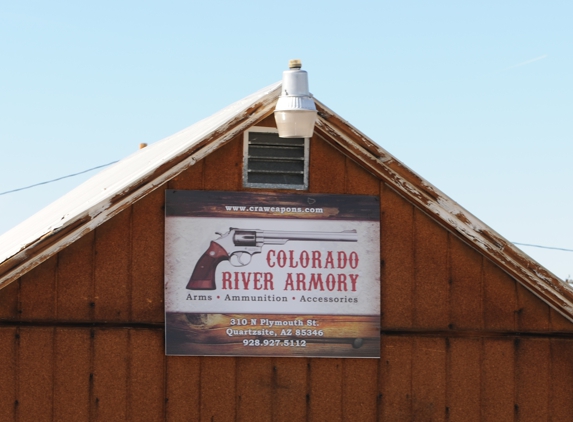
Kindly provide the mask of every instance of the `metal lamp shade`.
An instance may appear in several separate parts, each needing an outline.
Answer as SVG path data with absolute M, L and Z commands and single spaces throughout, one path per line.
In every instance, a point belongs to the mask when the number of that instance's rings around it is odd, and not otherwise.
M 312 137 L 317 114 L 317 110 L 286 110 L 284 111 L 275 111 L 274 113 L 278 131 L 279 133 L 279 137 L 286 138 L 308 138 Z
M 302 70 L 298 67 L 283 72 L 283 76 L 281 94 L 277 102 L 274 114 L 280 138 L 309 138 L 312 136 L 317 114 L 316 108 L 308 87 L 308 77 L 307 72 Z

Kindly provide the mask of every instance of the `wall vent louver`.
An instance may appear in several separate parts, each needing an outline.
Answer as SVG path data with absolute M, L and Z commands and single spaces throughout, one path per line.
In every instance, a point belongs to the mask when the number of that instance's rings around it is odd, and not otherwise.
M 243 178 L 245 187 L 291 189 L 304 190 L 308 188 L 308 138 L 280 138 L 276 130 L 267 128 L 252 128 L 245 133 L 244 148 L 244 171 Z

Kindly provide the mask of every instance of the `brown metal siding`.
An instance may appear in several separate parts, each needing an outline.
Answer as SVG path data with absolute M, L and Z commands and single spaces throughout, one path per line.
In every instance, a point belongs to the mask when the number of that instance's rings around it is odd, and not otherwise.
M 165 414 L 167 419 L 172 421 L 189 420 L 195 421 L 200 420 L 201 408 L 200 392 L 201 374 L 201 357 L 171 357 L 166 360 L 166 390 L 165 394 L 166 402 L 165 404 L 166 408 Z
M 573 358 L 573 342 L 569 340 L 559 339 L 550 339 L 550 352 L 551 360 L 550 364 L 551 370 L 549 375 L 550 379 L 549 404 L 550 420 L 555 421 L 560 421 L 573 420 L 573 401 L 571 397 L 571 387 L 573 384 Z
M 54 365 L 53 346 L 55 337 L 53 328 L 32 327 L 19 330 L 16 335 L 17 345 L 17 354 L 18 370 L 16 374 L 17 404 L 16 413 L 21 421 L 51 421 L 53 414 L 53 385 Z
M 131 259 L 131 320 L 146 323 L 163 320 L 163 284 L 156 281 L 163 278 L 164 210 L 164 189 L 160 188 L 134 204 L 132 208 Z
M 95 231 L 84 236 L 59 253 L 57 257 L 58 266 L 57 273 L 57 311 L 56 318 L 66 321 L 91 321 L 94 317 L 94 305 L 93 278 L 94 252 L 93 247 L 95 236 Z
M 497 420 L 513 420 L 515 398 L 514 387 L 515 382 L 514 367 L 513 338 L 503 338 L 501 339 L 484 339 L 482 347 L 482 388 L 481 393 L 482 399 L 482 416 L 484 420 L 492 421 Z
M 16 336 L 17 328 L 7 328 L 1 327 L 0 332 L 0 420 L 5 421 L 13 420 L 15 413 L 18 394 L 16 379 L 18 369 Z
M 308 393 L 308 373 L 310 368 L 308 359 L 304 359 L 286 358 L 285 363 L 279 358 L 273 359 L 273 385 L 272 389 L 273 405 L 273 416 L 276 421 L 302 420 L 306 417 L 310 403 L 310 397 Z
M 20 318 L 26 320 L 42 320 L 51 319 L 56 315 L 55 298 L 57 291 L 56 279 L 57 255 L 48 260 L 43 264 L 21 278 L 19 308 Z
M 163 189 L 241 190 L 242 137 L 238 137 L 160 188 L 139 201 L 0 292 L 0 420 L 37 421 L 46 420 L 103 421 L 126 420 L 272 421 L 483 420 L 573 420 L 573 326 L 486 258 L 318 136 L 311 141 L 310 192 L 381 195 L 381 360 L 277 358 L 164 357 L 163 347 Z
M 475 299 L 483 297 L 483 257 L 477 253 L 473 253 L 470 247 L 466 245 L 455 236 L 448 236 L 448 245 L 450 264 L 450 273 L 448 277 L 450 307 L 449 318 L 450 328 L 455 329 L 467 329 L 484 328 L 484 323 L 483 300 L 477 300 Z
M 53 333 L 54 339 L 54 379 L 53 383 L 54 407 L 54 420 L 63 421 L 75 421 L 88 420 L 90 409 L 90 379 L 92 354 L 90 337 L 91 333 L 89 329 L 67 328 L 56 328 Z
M 480 377 L 481 349 L 482 340 L 479 338 L 448 338 L 446 344 L 446 386 L 447 390 L 446 403 L 446 414 L 450 420 L 469 421 L 479 421 L 481 410 L 480 402 L 481 392 Z

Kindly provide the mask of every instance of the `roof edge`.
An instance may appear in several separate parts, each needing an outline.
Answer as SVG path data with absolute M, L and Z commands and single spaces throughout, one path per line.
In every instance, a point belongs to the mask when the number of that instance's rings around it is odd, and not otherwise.
M 175 143 L 175 148 L 168 150 L 163 159 L 138 162 L 140 172 L 112 185 L 106 196 L 84 208 L 76 209 L 46 229 L 31 231 L 22 237 L 30 240 L 0 263 L 0 289 L 4 287 L 49 258 L 73 242 L 111 218 L 136 201 L 187 169 L 260 119 L 271 113 L 280 91 L 280 83 L 276 83 L 247 97 L 182 131 L 163 140 Z M 566 284 L 434 186 L 426 181 L 361 132 L 324 105 L 315 99 L 318 111 L 316 131 L 335 147 L 343 151 L 448 230 L 454 233 L 475 249 L 481 252 L 522 285 L 573 323 L 573 292 Z M 73 191 L 68 196 L 105 172 L 112 181 L 115 175 L 111 168 L 100 173 Z M 133 159 L 131 155 L 112 168 L 120 168 L 122 163 Z M 151 153 L 157 143 L 141 151 Z M 7 232 L 0 239 L 5 241 Z
M 573 291 L 560 279 L 523 252 L 510 242 L 442 192 L 399 161 L 392 155 L 316 99 L 318 112 L 317 131 L 337 141 L 337 147 L 345 150 L 363 166 L 381 178 L 399 194 L 415 204 L 419 208 L 447 229 L 462 238 L 471 246 L 481 252 L 522 285 L 570 321 L 573 322 Z
M 67 246 L 105 222 L 136 201 L 187 169 L 219 147 L 271 112 L 280 92 L 280 83 L 275 83 L 237 102 L 208 118 L 200 121 L 188 128 L 159 142 L 165 141 L 179 136 L 226 110 L 232 111 L 222 123 L 218 121 L 208 130 L 204 130 L 197 139 L 191 139 L 186 147 L 180 148 L 174 156 L 167 157 L 162 163 L 160 159 L 155 167 L 151 167 L 134 177 L 130 177 L 127 183 L 113 183 L 118 188 L 108 190 L 108 194 L 97 202 L 76 212 L 68 218 L 68 213 L 62 219 L 62 223 L 56 226 L 48 225 L 43 230 L 28 234 L 28 241 L 17 250 L 0 263 L 0 290 L 57 253 Z M 26 225 L 31 219 L 41 218 L 43 212 L 53 205 L 53 203 L 15 228 Z M 105 170 L 67 194 L 78 191 L 107 170 Z M 122 160 L 113 167 L 120 166 L 135 155 Z M 0 239 L 9 238 L 12 230 L 2 235 Z M 150 152 L 155 144 L 140 151 Z

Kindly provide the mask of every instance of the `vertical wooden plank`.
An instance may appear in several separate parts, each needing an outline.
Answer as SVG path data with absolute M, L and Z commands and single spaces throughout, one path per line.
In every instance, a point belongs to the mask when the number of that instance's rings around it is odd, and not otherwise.
M 432 338 L 416 337 L 414 343 L 412 361 L 412 420 L 422 420 L 441 421 L 446 419 L 446 354 L 445 339 L 441 338 Z
M 450 338 L 448 350 L 449 355 L 447 395 L 447 404 L 449 420 L 454 421 L 480 421 L 481 417 L 480 399 L 481 379 L 481 348 L 482 343 L 480 338 Z
M 519 283 L 517 283 L 518 314 L 517 322 L 519 331 L 547 331 L 550 329 L 549 310 L 549 306 Z
M 320 136 L 316 134 L 311 138 L 310 145 L 309 182 L 309 192 L 316 193 L 339 193 L 341 194 L 345 192 L 345 157 L 330 145 Z
M 381 344 L 380 375 L 380 379 L 382 395 L 382 401 L 380 421 L 406 421 L 413 420 L 412 409 L 412 363 L 413 341 L 413 337 L 383 336 Z
M 273 376 L 272 409 L 272 418 L 273 422 L 281 422 L 302 421 L 307 419 L 307 397 L 309 397 L 308 382 L 308 371 L 310 367 L 310 360 L 301 358 L 273 358 Z
M 573 421 L 573 340 L 569 339 L 550 339 L 550 349 L 551 359 L 550 364 L 551 368 L 550 381 L 550 392 L 549 411 L 551 416 L 550 421 Z
M 202 358 L 198 357 L 191 357 L 167 356 L 167 383 L 166 392 L 167 396 L 166 409 L 167 420 L 172 422 L 185 420 L 196 421 L 201 420 L 200 415 L 200 384 L 201 374 L 200 363 Z
M 414 260 L 413 217 L 414 211 L 413 206 L 384 184 L 381 190 L 381 256 L 382 260 L 381 275 L 381 324 L 383 328 L 410 328 L 413 324 L 413 316 Z
M 164 406 L 165 401 L 164 368 L 164 351 L 163 332 L 156 330 L 130 330 L 130 353 L 129 389 L 128 410 L 130 419 L 136 421 L 155 421 L 164 420 L 165 411 Z
M 566 332 L 573 332 L 573 323 L 567 319 L 555 310 L 552 308 L 550 308 L 550 316 L 551 326 L 553 331 Z
M 16 347 L 17 343 L 16 334 L 17 333 L 15 328 L 0 327 L 0 355 L 3 359 L 0 359 L 0 421 L 7 421 L 16 420 L 17 380 L 16 374 L 17 370 Z
M 202 190 L 204 187 L 203 179 L 204 181 L 204 164 L 206 160 L 202 159 L 186 170 L 181 173 L 177 176 L 169 181 L 167 187 L 168 189 L 187 190 Z
M 379 195 L 380 184 L 379 180 L 347 156 L 345 165 L 346 169 L 345 193 L 357 195 Z
M 550 339 L 528 338 L 517 338 L 514 343 L 516 358 L 516 413 L 520 422 L 525 422 L 529 421 L 534 422 L 548 420 L 549 415 L 548 408 L 550 392 Z
M 92 412 L 94 420 L 106 422 L 127 420 L 127 398 L 129 354 L 128 330 L 119 329 L 111 330 L 97 329 L 94 333 L 93 382 L 93 407 Z
M 20 297 L 21 315 L 21 319 L 26 320 L 51 319 L 55 319 L 56 275 L 57 256 L 53 256 L 21 277 Z
M 53 416 L 53 352 L 54 328 L 20 328 L 19 333 L 18 361 L 19 365 L 18 384 L 18 420 L 23 421 L 51 421 Z
M 61 421 L 88 421 L 90 416 L 89 411 L 90 404 L 89 389 L 91 349 L 90 329 L 86 328 L 81 329 L 75 328 L 55 328 L 55 365 L 54 388 L 54 420 Z
M 448 306 L 443 306 L 448 303 L 449 287 L 448 252 L 447 232 L 420 211 L 416 210 L 414 216 L 414 241 L 415 249 L 414 253 L 415 267 L 414 324 L 416 328 L 424 328 L 443 329 L 448 328 L 449 318 Z
M 57 274 L 58 284 L 57 311 L 57 315 L 60 320 L 69 321 L 86 321 L 90 320 L 93 312 L 93 307 L 91 304 L 93 301 L 93 258 L 94 232 L 92 231 L 59 252 Z
M 132 286 L 132 320 L 139 322 L 162 322 L 164 318 L 163 293 L 164 289 L 163 277 L 164 249 L 164 189 L 160 187 L 137 202 L 132 206 Z
M 20 318 L 19 306 L 20 278 L 7 286 L 0 290 L 0 320 L 16 320 Z
M 207 190 L 242 190 L 242 184 L 243 136 L 242 133 L 223 146 L 204 158 L 204 171 L 203 175 L 204 187 Z
M 118 321 L 129 321 L 130 311 L 130 268 L 129 261 L 131 236 L 130 226 L 131 209 L 128 208 L 97 228 L 95 232 L 96 252 L 95 261 L 95 320 Z
M 450 284 L 451 329 L 483 329 L 483 319 L 482 264 L 483 260 L 482 256 L 468 246 L 455 236 L 450 234 L 450 247 L 451 271 Z
M 269 127 L 276 128 L 276 122 L 274 116 L 274 114 L 271 114 L 266 117 L 260 120 L 260 121 L 253 125 L 253 126 L 262 127 Z
M 342 359 L 310 359 L 310 405 L 308 419 L 310 422 L 319 421 L 330 421 L 328 422 L 342 421 Z
M 515 281 L 487 258 L 484 262 L 484 318 L 485 328 L 491 330 L 501 330 L 514 331 L 516 328 L 515 324 L 517 308 L 517 300 L 515 286 Z
M 201 407 L 200 411 L 201 417 L 201 421 L 209 422 L 214 421 L 226 422 L 227 421 L 235 421 L 236 409 L 236 358 L 220 357 L 203 357 L 201 361 L 201 382 L 200 389 L 201 393 L 200 402 Z
M 377 415 L 378 377 L 378 359 L 345 359 L 343 362 L 343 383 L 342 387 L 343 413 L 343 421 L 377 421 Z
M 485 338 L 483 342 L 482 383 L 481 389 L 482 403 L 481 409 L 482 411 L 482 420 L 494 422 L 510 421 L 514 421 L 514 354 L 513 339 L 507 338 L 500 339 L 496 338 Z
M 255 422 L 259 421 L 264 422 L 272 420 L 271 398 L 272 388 L 272 365 L 271 358 L 238 358 L 236 363 L 237 387 L 237 410 L 236 421 Z

